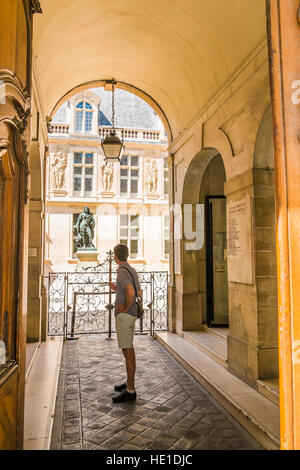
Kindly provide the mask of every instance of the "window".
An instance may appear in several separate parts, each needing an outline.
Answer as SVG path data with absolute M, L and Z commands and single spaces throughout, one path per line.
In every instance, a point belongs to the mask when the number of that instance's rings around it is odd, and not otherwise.
M 92 132 L 92 124 L 93 112 L 92 107 L 88 102 L 82 101 L 81 102 L 77 104 L 75 112 L 75 132 L 80 133 L 88 133 Z
M 121 159 L 120 166 L 120 195 L 123 197 L 129 197 L 133 198 L 137 197 L 138 193 L 139 181 L 139 156 L 129 156 L 123 155 Z
M 167 159 L 164 159 L 164 199 L 168 199 L 169 195 L 169 172 L 168 163 Z
M 120 215 L 120 243 L 128 246 L 131 259 L 137 258 L 139 254 L 139 215 Z
M 163 217 L 164 221 L 164 225 L 163 230 L 164 230 L 163 237 L 163 244 L 164 242 L 163 249 L 163 257 L 167 259 L 169 258 L 169 222 L 170 220 L 168 215 Z
M 73 194 L 79 196 L 88 196 L 92 194 L 93 188 L 94 162 L 94 154 L 92 153 L 74 152 L 73 177 Z

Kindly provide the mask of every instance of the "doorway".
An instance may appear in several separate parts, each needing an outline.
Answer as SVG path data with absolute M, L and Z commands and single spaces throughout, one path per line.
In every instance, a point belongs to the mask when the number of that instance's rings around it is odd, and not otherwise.
M 222 195 L 207 195 L 205 198 L 205 215 L 206 237 L 206 297 L 207 327 L 229 327 L 228 304 L 228 287 L 227 264 L 227 245 L 226 222 L 226 197 Z

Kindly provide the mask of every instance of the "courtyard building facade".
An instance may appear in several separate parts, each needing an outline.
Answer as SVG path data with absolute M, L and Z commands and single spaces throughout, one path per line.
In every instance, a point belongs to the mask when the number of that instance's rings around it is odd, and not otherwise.
M 118 90 L 115 93 L 117 131 L 125 143 L 120 163 L 106 162 L 100 140 L 111 130 L 111 92 L 99 88 L 78 93 L 59 108 L 49 125 L 49 157 L 47 161 L 46 220 L 45 272 L 65 272 L 79 269 L 75 243 L 77 234 L 76 225 L 79 214 L 85 206 L 89 207 L 96 220 L 94 239 L 94 244 L 98 251 L 97 263 L 102 263 L 111 249 L 118 243 L 125 243 L 130 249 L 130 263 L 138 264 L 146 270 L 168 270 L 169 260 L 169 217 L 168 158 L 166 134 L 159 117 L 142 99 L 126 91 Z

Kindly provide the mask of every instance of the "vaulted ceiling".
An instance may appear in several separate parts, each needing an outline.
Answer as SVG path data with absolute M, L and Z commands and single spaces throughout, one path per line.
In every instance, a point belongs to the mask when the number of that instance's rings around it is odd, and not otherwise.
M 34 52 L 41 92 L 46 114 L 50 115 L 57 102 L 70 90 L 86 82 L 114 78 L 139 88 L 152 97 L 165 112 L 175 137 L 187 126 L 199 111 L 243 62 L 266 36 L 265 0 L 59 0 L 40 0 L 43 11 L 43 15 L 34 15 Z

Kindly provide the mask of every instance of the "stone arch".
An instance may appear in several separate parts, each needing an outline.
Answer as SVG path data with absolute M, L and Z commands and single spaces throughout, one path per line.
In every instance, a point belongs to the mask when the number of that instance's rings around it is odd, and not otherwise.
M 191 161 L 189 165 L 185 175 L 183 187 L 182 202 L 184 204 L 193 204 L 199 202 L 199 197 L 202 180 L 206 169 L 213 158 L 217 155 L 221 155 L 219 151 L 215 148 L 205 148 L 198 152 Z M 225 173 L 226 173 L 225 166 L 224 164 Z
M 116 87 L 134 94 L 142 99 L 153 108 L 161 120 L 167 134 L 168 140 L 171 143 L 173 139 L 172 130 L 169 121 L 165 113 L 159 104 L 147 93 L 137 87 L 122 81 L 117 81 Z M 65 101 L 73 96 L 78 93 L 91 88 L 102 87 L 106 86 L 107 80 L 96 80 L 92 81 L 86 82 L 75 87 L 70 90 L 61 97 L 53 108 L 50 115 L 49 119 L 51 120 L 54 115 L 59 108 Z

